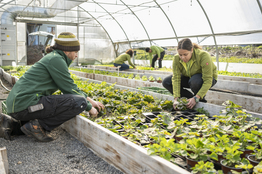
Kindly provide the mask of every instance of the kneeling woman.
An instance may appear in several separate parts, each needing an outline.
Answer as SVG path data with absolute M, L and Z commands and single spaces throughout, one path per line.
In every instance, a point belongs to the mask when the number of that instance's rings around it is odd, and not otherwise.
M 190 39 L 187 38 L 179 41 L 177 50 L 178 54 L 174 56 L 173 63 L 173 75 L 169 76 L 164 79 L 162 83 L 164 87 L 172 93 L 174 97 L 174 109 L 177 104 L 177 99 L 180 97 L 184 97 L 188 98 L 187 108 L 191 109 L 195 106 L 198 101 L 206 102 L 205 98 L 204 98 L 207 92 L 210 88 L 216 84 L 217 80 L 217 69 L 215 65 L 212 61 L 210 54 L 203 50 L 198 44 L 192 43 Z M 184 88 L 189 88 L 193 91 L 191 92 Z
M 115 59 L 114 64 L 115 67 L 120 66 L 121 66 L 119 70 L 122 71 L 130 68 L 129 67 L 130 64 L 135 70 L 137 68 L 134 65 L 133 63 L 132 65 L 131 58 L 133 55 L 133 51 L 134 50 L 130 49 L 126 51 L 125 54 L 123 54 L 119 56 Z M 129 65 L 125 64 L 125 63 L 123 62 L 128 61 L 129 64 Z

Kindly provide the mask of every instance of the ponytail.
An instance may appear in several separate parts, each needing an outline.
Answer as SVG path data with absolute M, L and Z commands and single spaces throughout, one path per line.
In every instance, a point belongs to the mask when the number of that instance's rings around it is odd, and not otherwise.
M 131 58 L 133 55 L 133 51 L 134 50 L 130 49 L 125 52 L 125 53 L 130 55 Z

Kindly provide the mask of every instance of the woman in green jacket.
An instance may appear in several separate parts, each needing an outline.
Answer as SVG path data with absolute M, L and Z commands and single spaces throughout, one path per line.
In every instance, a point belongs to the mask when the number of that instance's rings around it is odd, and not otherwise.
M 207 92 L 210 88 L 216 84 L 217 80 L 217 69 L 215 65 L 212 61 L 210 54 L 202 50 L 200 46 L 194 43 L 192 43 L 190 39 L 187 38 L 179 41 L 177 50 L 178 54 L 174 56 L 173 63 L 173 75 L 169 76 L 164 79 L 162 83 L 164 87 L 172 93 L 174 97 L 174 108 L 176 108 L 177 102 L 178 97 L 184 97 L 188 98 L 187 108 L 192 109 L 198 101 L 206 102 L 205 98 L 204 98 Z M 193 91 L 191 92 L 184 88 L 189 88 Z
M 119 70 L 122 71 L 130 68 L 129 67 L 130 64 L 135 70 L 136 68 L 132 62 L 131 63 L 131 58 L 133 55 L 133 51 L 134 50 L 130 49 L 126 51 L 125 54 L 123 54 L 117 57 L 114 62 L 114 66 L 116 67 L 121 66 Z M 126 64 L 123 62 L 128 61 L 129 65 Z

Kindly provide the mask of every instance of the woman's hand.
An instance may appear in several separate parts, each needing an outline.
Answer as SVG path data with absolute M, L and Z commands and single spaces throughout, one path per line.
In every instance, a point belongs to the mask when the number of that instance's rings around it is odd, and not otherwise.
M 87 99 L 92 105 L 92 107 L 97 108 L 98 108 L 100 113 L 101 109 L 104 109 L 105 107 L 101 102 L 92 100 L 91 98 L 87 97 Z
M 179 104 L 177 100 L 178 98 L 177 96 L 174 100 L 173 105 L 174 110 L 177 110 L 176 107 L 177 104 Z
M 189 101 L 186 106 L 186 107 L 190 109 L 192 109 L 196 104 L 196 102 L 194 98 L 193 97 L 187 100 Z

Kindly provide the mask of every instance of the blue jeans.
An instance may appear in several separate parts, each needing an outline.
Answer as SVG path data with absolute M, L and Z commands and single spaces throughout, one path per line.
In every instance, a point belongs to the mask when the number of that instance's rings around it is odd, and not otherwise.
M 121 66 L 119 70 L 122 71 L 128 69 L 129 69 L 129 65 L 125 64 L 126 63 L 120 64 L 118 64 L 114 63 L 114 65 L 115 67 L 120 66 Z
M 191 98 L 198 93 L 203 84 L 202 74 L 196 74 L 191 77 L 191 78 L 181 75 L 181 79 L 180 96 L 182 97 Z M 172 94 L 173 94 L 172 75 L 170 75 L 163 80 L 162 85 Z M 211 87 L 215 85 L 217 82 L 218 81 L 213 78 L 212 85 Z M 193 93 L 185 89 L 183 88 L 190 88 L 193 92 Z

